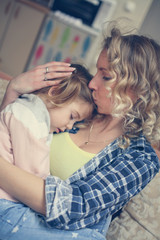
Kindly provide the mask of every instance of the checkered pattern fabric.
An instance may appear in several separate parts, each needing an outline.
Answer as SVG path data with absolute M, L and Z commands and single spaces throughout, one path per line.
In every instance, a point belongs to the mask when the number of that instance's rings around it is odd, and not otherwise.
M 135 195 L 141 191 L 156 174 L 159 170 L 159 162 L 158 158 L 150 144 L 143 135 L 131 140 L 130 146 L 125 149 L 119 148 L 119 141 L 117 138 L 114 142 L 107 146 L 86 164 L 65 181 L 53 176 L 47 177 L 45 186 L 46 196 L 46 211 L 47 221 L 50 226 L 54 226 L 61 229 L 73 230 L 91 226 L 96 223 L 101 219 L 107 218 L 107 216 L 112 215 L 120 209 Z

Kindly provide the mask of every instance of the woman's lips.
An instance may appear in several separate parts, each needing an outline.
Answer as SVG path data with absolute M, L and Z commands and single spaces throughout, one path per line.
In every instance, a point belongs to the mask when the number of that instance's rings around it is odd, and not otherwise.
M 96 99 L 95 92 L 93 92 L 92 95 L 94 102 L 98 101 Z
M 94 102 L 97 102 L 96 98 L 93 98 Z

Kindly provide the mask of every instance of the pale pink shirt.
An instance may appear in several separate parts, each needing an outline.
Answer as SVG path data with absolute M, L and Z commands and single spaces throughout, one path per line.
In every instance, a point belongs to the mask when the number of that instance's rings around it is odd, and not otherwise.
M 49 150 L 52 137 L 52 134 L 49 133 L 50 129 L 50 119 L 48 111 L 45 105 L 41 99 L 35 95 L 31 94 L 25 94 L 20 98 L 13 103 L 9 105 L 1 112 L 0 117 L 0 155 L 9 162 L 29 172 L 41 177 L 45 179 L 49 174 Z M 0 198 L 14 201 L 16 200 L 0 188 Z M 21 181 L 21 179 L 18 180 Z

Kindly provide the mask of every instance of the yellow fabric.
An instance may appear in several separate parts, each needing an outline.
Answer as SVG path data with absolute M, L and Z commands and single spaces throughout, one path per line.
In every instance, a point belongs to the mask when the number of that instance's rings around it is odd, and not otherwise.
M 95 154 L 89 153 L 84 151 L 77 146 L 71 139 L 68 132 L 64 132 L 66 133 L 62 133 L 54 135 L 53 138 L 51 145 L 50 156 L 50 169 L 51 175 L 57 176 L 63 180 L 65 180 L 86 163 L 95 156 Z

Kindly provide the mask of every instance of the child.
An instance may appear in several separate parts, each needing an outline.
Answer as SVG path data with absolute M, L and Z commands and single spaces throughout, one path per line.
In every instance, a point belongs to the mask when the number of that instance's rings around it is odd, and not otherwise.
M 72 67 L 77 68 L 70 77 L 64 78 L 61 83 L 56 86 L 49 87 L 36 91 L 31 94 L 24 94 L 13 103 L 9 105 L 1 112 L 0 119 L 0 129 L 1 133 L 0 142 L 1 156 L 13 164 L 32 173 L 45 179 L 49 174 L 49 152 L 51 140 L 53 135 L 52 132 L 59 132 L 64 131 L 67 129 L 71 129 L 76 121 L 80 121 L 91 117 L 94 106 L 92 99 L 91 91 L 88 87 L 88 84 L 92 77 L 84 67 L 75 63 Z M 0 188 L 0 198 L 13 201 L 17 201 L 1 189 Z

